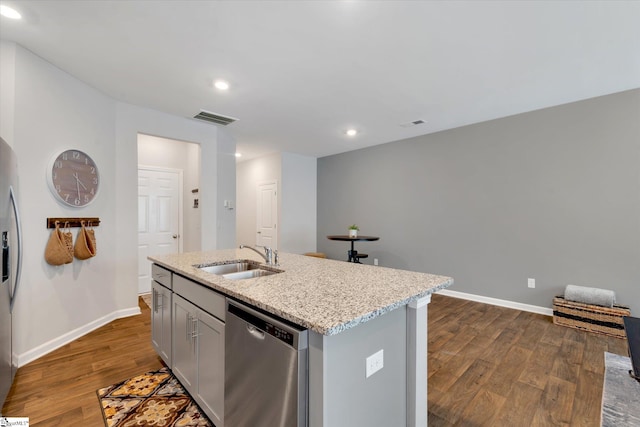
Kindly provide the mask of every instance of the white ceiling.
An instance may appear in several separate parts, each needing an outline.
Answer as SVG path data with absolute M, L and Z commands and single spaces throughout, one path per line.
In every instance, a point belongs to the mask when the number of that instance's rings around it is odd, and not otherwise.
M 280 150 L 319 157 L 624 90 L 640 87 L 640 1 L 149 1 L 1 1 L 24 14 L 20 22 L 1 17 L 0 37 L 17 42 L 55 65 L 116 99 L 190 118 L 202 109 L 241 119 L 227 127 L 247 159 Z M 214 78 L 228 79 L 232 88 L 224 94 L 212 87 Z M 421 118 L 427 123 L 409 128 L 399 125 Z M 343 132 L 353 126 L 361 133 L 352 139 Z

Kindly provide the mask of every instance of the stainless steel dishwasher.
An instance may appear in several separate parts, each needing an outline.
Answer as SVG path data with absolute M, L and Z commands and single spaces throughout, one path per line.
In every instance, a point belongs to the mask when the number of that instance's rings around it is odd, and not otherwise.
M 302 427 L 307 425 L 307 399 L 308 335 L 306 330 L 227 298 L 227 308 L 225 342 L 225 427 L 254 427 L 258 426 L 281 427 Z

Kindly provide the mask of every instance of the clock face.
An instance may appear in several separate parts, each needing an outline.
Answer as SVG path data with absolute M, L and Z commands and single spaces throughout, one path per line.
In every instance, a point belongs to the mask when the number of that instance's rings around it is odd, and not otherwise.
M 98 192 L 100 181 L 98 169 L 93 159 L 82 151 L 72 149 L 64 151 L 57 156 L 47 170 L 49 187 L 56 198 L 66 205 L 73 207 L 82 207 L 91 203 L 95 198 Z

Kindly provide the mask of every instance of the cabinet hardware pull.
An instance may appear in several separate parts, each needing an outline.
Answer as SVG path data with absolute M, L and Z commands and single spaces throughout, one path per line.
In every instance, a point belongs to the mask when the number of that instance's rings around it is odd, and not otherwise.
M 199 327 L 199 321 L 197 317 L 195 317 L 192 319 L 193 325 L 193 329 L 191 337 L 195 340 L 199 335 L 198 331 Z
M 190 327 L 192 323 L 192 319 L 190 313 L 187 313 L 186 332 L 186 339 L 190 341 L 192 333 L 191 335 Z
M 158 292 L 154 289 L 152 289 L 152 304 L 154 313 L 158 313 L 157 293 Z

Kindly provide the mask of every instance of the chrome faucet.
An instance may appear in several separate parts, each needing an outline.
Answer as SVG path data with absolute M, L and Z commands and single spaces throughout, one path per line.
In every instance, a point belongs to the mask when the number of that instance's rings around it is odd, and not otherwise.
M 278 265 L 278 255 L 277 250 L 274 250 L 269 247 L 265 246 L 257 246 L 264 248 L 264 254 L 255 248 L 250 246 L 241 244 L 238 249 L 244 249 L 244 248 L 252 250 L 262 256 L 265 261 L 266 265 Z M 275 263 L 274 260 L 274 254 L 275 256 Z

